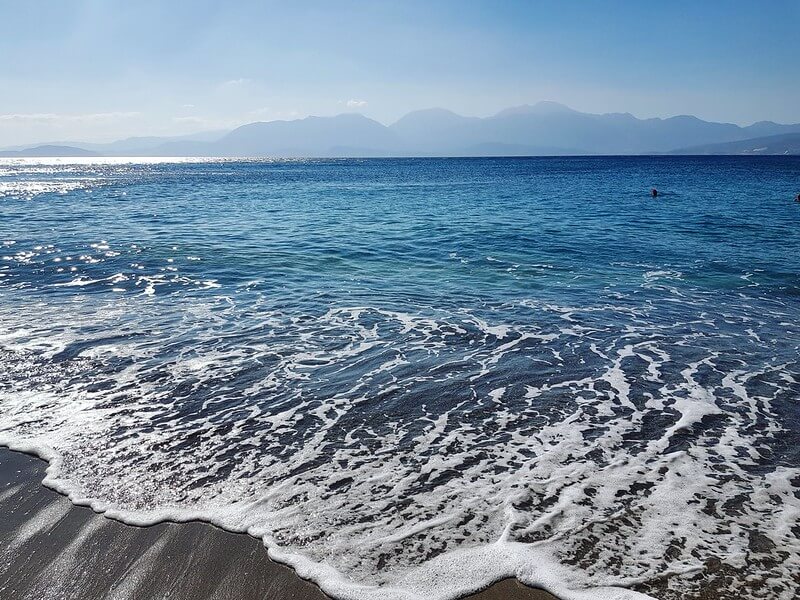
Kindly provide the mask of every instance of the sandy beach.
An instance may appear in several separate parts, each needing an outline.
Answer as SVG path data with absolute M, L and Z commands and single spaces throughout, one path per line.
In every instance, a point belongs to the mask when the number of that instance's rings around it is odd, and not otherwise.
M 87 508 L 72 505 L 67 498 L 41 485 L 46 464 L 38 458 L 0 448 L 0 597 L 36 600 L 66 599 L 77 600 L 170 598 L 176 600 L 283 600 L 294 599 L 311 600 L 329 598 L 312 583 L 304 580 L 289 568 L 270 560 L 261 541 L 246 535 L 230 533 L 205 523 L 164 523 L 149 527 L 132 527 L 99 515 Z M 525 587 L 513 580 L 504 580 L 469 598 L 475 600 L 556 600 L 550 593 Z

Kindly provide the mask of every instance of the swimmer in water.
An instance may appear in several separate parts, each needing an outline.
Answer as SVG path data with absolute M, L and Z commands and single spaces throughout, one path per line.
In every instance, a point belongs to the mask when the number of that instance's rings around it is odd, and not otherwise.
M 657 189 L 653 188 L 651 191 L 651 196 L 654 198 L 658 197 L 658 193 Z
M 795 199 L 795 202 L 800 203 L 800 195 L 799 193 Z

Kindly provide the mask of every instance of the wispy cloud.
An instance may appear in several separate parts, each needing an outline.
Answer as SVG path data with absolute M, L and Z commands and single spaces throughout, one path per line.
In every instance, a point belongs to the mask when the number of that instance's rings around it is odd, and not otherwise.
M 70 123 L 107 122 L 133 118 L 141 116 L 141 112 L 108 112 L 104 113 L 74 114 L 44 113 L 22 113 L 0 114 L 0 122 L 21 122 L 56 123 Z
M 236 78 L 238 79 L 233 79 L 225 81 L 219 87 L 225 88 L 238 87 L 250 84 L 253 80 L 246 78 Z
M 364 100 L 358 99 L 351 99 L 346 102 L 346 106 L 349 108 L 363 108 L 367 106 L 368 102 Z

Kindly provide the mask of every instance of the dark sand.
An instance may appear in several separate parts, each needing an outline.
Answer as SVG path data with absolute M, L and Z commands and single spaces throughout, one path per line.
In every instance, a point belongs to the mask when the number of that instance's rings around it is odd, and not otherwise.
M 270 560 L 260 540 L 244 535 L 230 533 L 208 524 L 198 522 L 183 524 L 166 523 L 148 527 L 132 527 L 99 515 L 87 508 L 73 506 L 67 498 L 41 485 L 46 464 L 37 458 L 0 448 L 0 598 L 19 600 L 147 600 L 151 599 L 190 600 L 323 600 L 329 598 L 313 584 L 302 579 L 289 568 Z M 469 600 L 557 600 L 551 594 L 523 586 L 514 580 L 504 580 L 473 596 Z

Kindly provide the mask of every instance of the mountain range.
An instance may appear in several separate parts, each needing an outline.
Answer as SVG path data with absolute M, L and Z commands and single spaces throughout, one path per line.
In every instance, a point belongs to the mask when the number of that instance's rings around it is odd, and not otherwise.
M 710 122 L 686 115 L 663 118 L 639 119 L 628 113 L 593 114 L 580 112 L 553 101 L 506 109 L 488 118 L 466 117 L 442 108 L 413 111 L 387 127 L 356 112 L 330 117 L 311 117 L 295 120 L 250 123 L 229 131 L 205 132 L 189 136 L 167 138 L 151 137 L 131 138 L 107 144 L 64 142 L 26 148 L 17 147 L 0 152 L 0 156 L 132 156 L 311 157 L 442 156 L 614 155 L 659 154 L 800 154 L 800 124 L 787 125 L 764 121 L 743 127 L 734 124 Z

